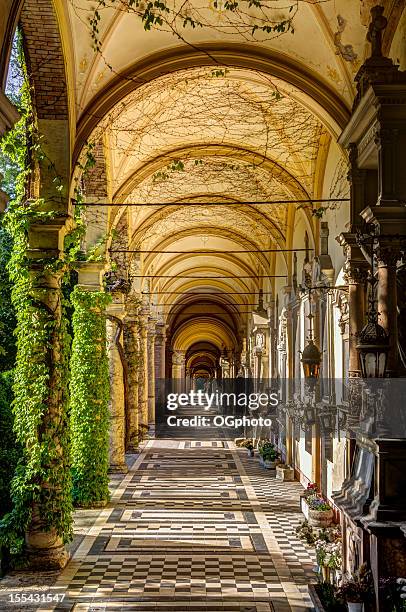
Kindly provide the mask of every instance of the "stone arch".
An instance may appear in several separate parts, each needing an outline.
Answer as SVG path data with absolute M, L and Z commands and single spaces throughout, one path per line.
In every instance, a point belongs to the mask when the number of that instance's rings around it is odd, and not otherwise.
M 110 84 L 92 99 L 84 110 L 78 124 L 77 138 L 74 156 L 75 160 L 79 155 L 84 144 L 100 119 L 106 115 L 123 98 L 142 85 L 164 74 L 187 68 L 200 67 L 220 64 L 262 71 L 284 81 L 305 94 L 314 104 L 318 115 L 334 135 L 338 136 L 341 130 L 347 123 L 350 113 L 346 105 L 330 87 L 319 79 L 308 67 L 280 52 L 244 44 L 232 44 L 223 42 L 206 44 L 204 48 L 186 47 L 180 46 L 150 55 L 137 62 L 111 80 Z
M 44 198 L 46 209 L 51 208 L 65 214 L 69 213 L 69 195 L 71 172 L 72 112 L 69 97 L 68 77 L 66 72 L 65 49 L 62 39 L 62 23 L 55 0 L 21 0 L 12 4 L 7 27 L 7 39 L 3 45 L 1 60 L 4 80 L 7 75 L 7 65 L 15 29 L 19 23 L 22 32 L 25 58 L 31 89 L 31 94 L 34 112 L 41 138 L 41 147 L 46 160 L 38 166 L 39 172 L 32 176 L 30 190 L 31 196 Z M 61 193 L 58 188 L 60 183 L 64 187 Z M 56 175 L 60 180 L 54 181 Z

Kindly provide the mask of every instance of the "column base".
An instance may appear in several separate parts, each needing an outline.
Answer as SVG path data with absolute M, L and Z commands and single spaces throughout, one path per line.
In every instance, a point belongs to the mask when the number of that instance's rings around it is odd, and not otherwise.
M 104 508 L 103 507 L 107 506 L 108 500 L 101 500 L 97 501 L 94 501 L 87 504 L 75 503 L 75 507 L 81 509 Z
M 24 568 L 25 570 L 38 571 L 54 571 L 63 569 L 67 564 L 70 558 L 70 554 L 63 546 L 47 549 L 42 549 L 34 548 L 29 546 L 26 550 L 27 554 L 27 563 Z
M 129 445 L 126 451 L 126 453 L 131 454 L 139 454 L 140 450 L 138 444 L 137 445 L 133 443 Z
M 126 463 L 124 462 L 125 463 L 117 464 L 113 464 L 109 466 L 108 472 L 111 473 L 122 473 L 126 474 L 128 471 L 128 467 Z

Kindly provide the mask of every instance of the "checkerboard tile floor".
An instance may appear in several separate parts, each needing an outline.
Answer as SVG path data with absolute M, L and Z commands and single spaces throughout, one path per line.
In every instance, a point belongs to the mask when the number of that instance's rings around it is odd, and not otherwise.
M 295 536 L 295 527 L 303 518 L 299 509 L 300 484 L 278 482 L 272 473 L 260 467 L 256 460 L 248 458 L 245 451 L 226 441 L 203 442 L 154 440 L 149 442 L 142 453 L 119 483 L 115 482 L 110 506 L 100 511 L 95 523 L 56 583 L 55 588 L 66 593 L 64 602 L 55 610 L 94 611 L 124 610 L 182 612 L 209 610 L 216 612 L 275 612 L 302 611 L 312 609 L 306 589 L 315 563 L 312 555 Z

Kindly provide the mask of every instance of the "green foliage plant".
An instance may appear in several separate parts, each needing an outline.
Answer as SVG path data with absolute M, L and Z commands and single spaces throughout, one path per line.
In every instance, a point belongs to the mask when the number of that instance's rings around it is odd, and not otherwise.
M 108 485 L 109 413 L 108 409 L 109 393 L 109 375 L 106 348 L 106 326 L 103 311 L 111 299 L 110 295 L 103 292 L 86 292 L 76 286 L 70 298 L 75 308 L 72 321 L 74 333 L 71 358 L 70 409 L 72 440 L 72 459 L 73 499 L 75 504 L 84 507 L 103 505 L 109 498 Z
M 47 163 L 41 151 L 41 143 L 31 102 L 31 90 L 24 62 L 21 38 L 16 44 L 24 77 L 17 101 L 21 118 L 1 142 L 2 151 L 9 161 L 10 168 L 16 169 L 13 198 L 6 213 L 6 227 L 11 237 L 13 245 L 8 268 L 12 289 L 12 301 L 17 319 L 15 332 L 17 353 L 13 390 L 14 430 L 17 442 L 22 449 L 11 486 L 12 510 L 6 514 L 0 522 L 0 545 L 7 547 L 12 554 L 20 554 L 24 548 L 24 534 L 33 520 L 41 531 L 49 531 L 65 543 L 72 538 L 72 510 L 69 456 L 68 389 L 68 359 L 70 340 L 67 330 L 60 284 L 64 271 L 64 262 L 55 256 L 39 258 L 34 261 L 28 257 L 30 227 L 58 218 L 58 212 L 46 210 L 42 198 L 27 199 L 27 184 L 34 167 L 40 163 Z M 62 182 L 56 174 L 55 181 L 57 194 L 62 192 Z M 49 168 L 54 167 L 49 161 Z
M 17 442 L 13 429 L 13 425 L 14 419 L 12 411 L 12 405 L 13 395 L 12 391 L 13 377 L 13 370 L 0 373 L 0 438 L 1 442 L 0 449 L 0 516 L 11 510 L 11 504 L 10 491 L 11 481 L 21 453 L 21 448 Z

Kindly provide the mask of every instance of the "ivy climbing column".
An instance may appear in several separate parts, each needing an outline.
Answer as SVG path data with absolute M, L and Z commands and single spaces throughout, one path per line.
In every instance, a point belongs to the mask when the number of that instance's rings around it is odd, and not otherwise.
M 154 437 L 155 433 L 155 347 L 155 320 L 151 319 L 148 326 L 147 338 L 148 352 L 148 429 L 150 437 Z
M 124 379 L 122 338 L 123 334 L 123 320 L 125 316 L 124 297 L 122 293 L 118 292 L 113 292 L 113 302 L 108 307 L 106 326 L 107 328 L 107 347 L 109 367 L 110 385 L 110 400 L 109 404 L 110 420 L 110 462 L 109 471 L 124 473 L 128 471 L 125 461 L 125 444 L 126 432 Z
M 14 284 L 13 299 L 17 314 L 17 356 L 13 389 L 14 395 L 15 432 L 23 450 L 13 483 L 13 511 L 1 522 L 1 541 L 14 550 L 25 546 L 29 565 L 33 569 L 58 569 L 66 564 L 69 555 L 63 545 L 70 540 L 72 532 L 71 479 L 69 465 L 69 429 L 67 413 L 68 356 L 69 344 L 64 320 L 61 286 L 63 272 L 59 255 L 65 230 L 64 220 L 58 219 L 30 223 L 28 232 L 24 208 L 9 216 L 9 228 L 14 238 L 14 250 L 10 266 L 11 278 Z
M 21 359 L 16 369 L 16 408 L 19 413 L 30 405 L 33 398 L 43 399 L 37 403 L 38 412 L 34 415 L 31 410 L 16 419 L 16 426 L 21 437 L 25 438 L 28 467 L 33 469 L 43 476 L 39 492 L 31 491 L 33 504 L 30 524 L 26 538 L 31 566 L 50 567 L 61 567 L 66 563 L 67 555 L 63 545 L 70 533 L 71 515 L 69 460 L 67 451 L 68 443 L 67 401 L 66 352 L 64 323 L 61 316 L 61 273 L 48 273 L 40 266 L 32 264 L 30 272 L 33 283 L 32 302 L 28 305 L 29 316 L 22 325 L 32 325 L 31 332 L 20 338 L 19 347 L 19 355 Z M 20 428 L 30 415 L 33 419 L 31 424 L 36 432 L 34 444 L 28 431 Z M 28 468 L 21 484 L 27 485 L 26 478 L 31 476 L 31 484 L 34 488 L 35 479 Z M 37 341 L 30 345 L 35 327 L 38 334 Z M 44 344 L 41 349 L 38 345 L 38 339 L 42 336 Z M 27 402 L 18 403 L 23 393 Z M 25 313 L 19 312 L 20 326 Z M 29 374 L 30 369 L 32 378 L 29 382 L 25 376 Z M 23 350 L 27 359 L 25 363 L 22 354 Z M 25 395 L 31 390 L 31 397 Z M 27 384 L 26 390 L 21 388 Z M 40 349 L 40 356 L 36 351 Z
M 139 427 L 142 437 L 145 437 L 148 429 L 148 342 L 147 331 L 148 313 L 142 309 L 139 319 L 140 352 L 139 369 Z
M 126 434 L 126 450 L 133 453 L 138 447 L 139 407 L 138 397 L 139 381 L 139 375 L 140 345 L 137 305 L 127 300 L 126 306 L 127 312 L 124 322 L 124 350 L 128 366 L 128 388 L 127 403 Z
M 109 434 L 109 412 L 108 405 L 110 393 L 109 384 L 109 373 L 106 349 L 106 326 L 105 309 L 111 300 L 111 296 L 100 290 L 103 264 L 83 262 L 78 267 L 80 284 L 74 290 L 71 299 L 75 309 L 73 317 L 73 327 L 74 335 L 71 360 L 71 401 L 72 463 L 73 485 L 73 497 L 76 504 L 83 507 L 104 506 L 108 500 Z

